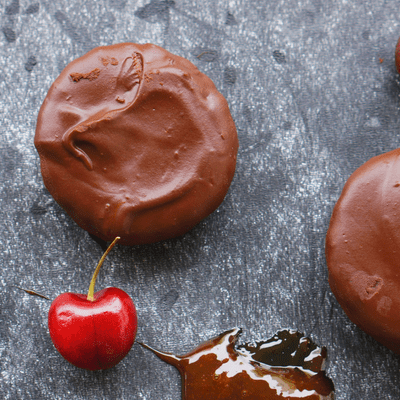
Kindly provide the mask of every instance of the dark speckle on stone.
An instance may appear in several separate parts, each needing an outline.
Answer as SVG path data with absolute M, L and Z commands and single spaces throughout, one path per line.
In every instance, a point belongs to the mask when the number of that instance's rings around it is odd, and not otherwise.
M 39 7 L 40 7 L 39 3 L 36 3 L 29 5 L 27 9 L 25 10 L 25 14 L 29 14 L 28 15 L 37 13 L 39 11 Z
M 18 151 L 12 148 L 8 147 L 0 147 L 0 157 L 1 161 L 0 166 L 0 183 L 4 182 L 8 180 L 13 180 L 16 173 L 17 164 L 16 160 L 20 160 L 22 156 Z M 8 187 L 8 185 L 4 185 L 6 186 L 1 187 Z
M 179 298 L 179 294 L 176 290 L 172 289 L 161 297 L 160 300 L 160 306 L 163 311 L 167 311 L 171 310 L 173 306 Z
M 213 49 L 205 48 L 195 48 L 193 52 L 194 56 L 201 60 L 201 61 L 208 62 L 212 62 L 216 61 L 219 57 L 219 55 L 217 51 Z
M 15 15 L 19 13 L 19 7 L 20 9 L 19 0 L 13 0 L 11 4 L 6 7 L 5 12 L 6 15 Z
M 252 121 L 253 120 L 252 115 L 251 109 L 246 105 L 244 105 L 243 110 L 243 114 L 247 122 L 250 124 Z
M 314 24 L 316 17 L 314 12 L 310 10 L 306 10 L 304 13 L 304 21 L 308 22 L 310 24 Z
M 125 8 L 127 1 L 128 0 L 108 0 L 109 6 L 117 10 L 123 10 Z
M 74 26 L 71 23 L 67 16 L 61 11 L 57 11 L 55 14 L 55 18 L 70 37 L 77 42 L 81 41 L 80 40 L 80 37 Z
M 47 213 L 47 209 L 44 207 L 35 202 L 30 209 L 30 213 L 37 216 L 43 215 Z
M 366 40 L 370 40 L 370 31 L 368 30 L 366 30 L 362 32 L 362 38 Z
M 230 26 L 238 24 L 237 23 L 237 22 L 233 14 L 229 12 L 227 12 L 225 24 Z
M 32 71 L 34 67 L 37 63 L 36 57 L 32 55 L 31 57 L 30 55 L 25 65 L 25 69 L 29 72 L 31 72 Z
M 92 41 L 86 29 L 82 27 L 76 27 L 71 21 L 65 13 L 59 10 L 54 14 L 55 18 L 59 23 L 66 34 L 74 41 L 81 44 L 84 49 L 88 50 L 93 47 Z
M 16 34 L 14 30 L 9 27 L 3 27 L 2 30 L 5 36 L 6 40 L 10 43 L 15 42 L 16 38 Z
M 285 129 L 286 131 L 291 129 L 292 127 L 292 123 L 290 121 L 285 121 L 287 122 L 284 122 L 283 127 L 284 131 Z
M 164 15 L 168 13 L 170 8 L 175 6 L 175 0 L 151 0 L 151 2 L 138 9 L 134 12 L 134 15 L 141 19 L 147 19 L 154 16 L 159 16 Z
M 60 23 L 61 23 L 61 24 L 66 22 L 67 18 L 65 14 L 61 11 L 56 11 L 55 15 L 55 19 Z
M 224 71 L 224 75 L 223 79 L 225 84 L 232 85 L 234 85 L 236 81 L 236 72 L 235 68 L 227 66 Z
M 273 56 L 275 60 L 278 64 L 285 64 L 286 62 L 286 57 L 284 53 L 278 50 L 274 50 L 273 52 Z

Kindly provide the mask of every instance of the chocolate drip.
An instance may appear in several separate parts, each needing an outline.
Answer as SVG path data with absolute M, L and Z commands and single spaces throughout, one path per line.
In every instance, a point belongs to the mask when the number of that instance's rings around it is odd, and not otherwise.
M 182 400 L 240 400 L 245 399 L 258 400 L 301 399 L 311 400 L 334 399 L 334 387 L 332 381 L 327 377 L 322 369 L 326 356 L 326 349 L 317 346 L 298 332 L 285 330 L 278 333 L 271 339 L 257 343 L 255 347 L 247 344 L 235 346 L 241 330 L 236 327 L 202 344 L 188 354 L 180 356 L 155 350 L 147 345 L 141 344 L 146 348 L 152 351 L 162 360 L 174 366 L 180 371 L 182 378 Z

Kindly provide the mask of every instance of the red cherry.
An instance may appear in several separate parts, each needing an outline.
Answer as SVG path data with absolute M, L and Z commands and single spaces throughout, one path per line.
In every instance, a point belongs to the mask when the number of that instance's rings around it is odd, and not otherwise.
M 67 361 L 78 367 L 90 370 L 98 370 L 110 368 L 122 360 L 130 350 L 134 342 L 137 328 L 137 320 L 136 311 L 133 301 L 123 290 L 112 287 L 94 293 L 95 281 L 101 266 L 106 256 L 119 238 L 116 238 L 104 254 L 96 269 L 91 282 L 88 295 L 69 293 L 60 294 L 51 304 L 48 317 L 48 325 L 51 338 L 56 348 Z

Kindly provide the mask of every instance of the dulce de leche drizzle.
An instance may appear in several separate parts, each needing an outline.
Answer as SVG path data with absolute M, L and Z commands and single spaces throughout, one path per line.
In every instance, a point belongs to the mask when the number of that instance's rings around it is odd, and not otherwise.
M 36 127 L 35 144 L 40 156 L 44 184 L 55 199 L 79 225 L 90 233 L 106 241 L 120 235 L 122 244 L 130 245 L 155 242 L 183 234 L 216 209 L 224 199 L 235 171 L 238 142 L 236 129 L 226 101 L 209 78 L 198 70 L 192 63 L 157 46 L 149 44 L 122 43 L 117 45 L 99 47 L 70 63 L 52 85 L 40 110 Z
M 322 369 L 326 356 L 326 349 L 318 347 L 298 332 L 285 330 L 278 333 L 272 338 L 266 341 L 257 343 L 255 347 L 248 344 L 234 346 L 242 330 L 235 328 L 220 335 L 202 344 L 186 355 L 178 356 L 153 349 L 146 345 L 141 344 L 152 351 L 162 360 L 174 366 L 179 370 L 182 377 L 182 400 L 240 400 L 247 399 L 255 400 L 302 399 L 313 400 L 334 398 L 334 389 L 332 381 L 327 377 Z

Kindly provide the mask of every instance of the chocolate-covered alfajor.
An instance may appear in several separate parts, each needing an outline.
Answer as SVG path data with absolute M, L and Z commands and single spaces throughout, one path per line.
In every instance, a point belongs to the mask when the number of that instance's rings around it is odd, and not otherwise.
M 155 242 L 184 234 L 218 207 L 225 197 L 234 174 L 238 147 L 237 133 L 226 100 L 217 90 L 213 82 L 190 62 L 152 44 L 143 45 L 125 43 L 96 48 L 68 65 L 52 85 L 39 112 L 35 138 L 35 145 L 39 153 L 44 184 L 55 199 L 82 228 L 104 240 L 112 240 L 120 235 L 122 244 L 131 245 Z
M 329 280 L 331 288 L 340 304 L 351 320 L 366 332 L 393 351 L 400 354 L 400 148 L 372 158 L 353 173 L 345 185 L 342 193 L 334 209 L 326 239 L 326 254 L 329 271 Z

